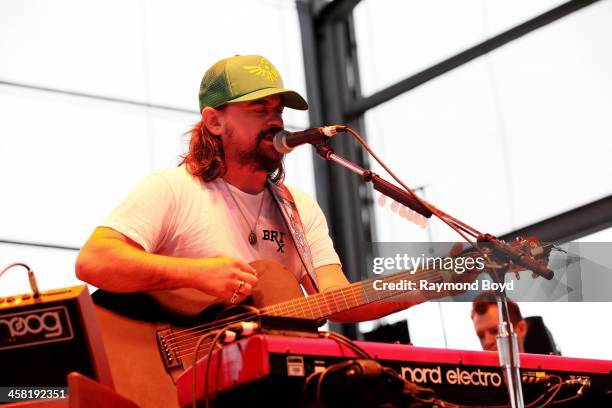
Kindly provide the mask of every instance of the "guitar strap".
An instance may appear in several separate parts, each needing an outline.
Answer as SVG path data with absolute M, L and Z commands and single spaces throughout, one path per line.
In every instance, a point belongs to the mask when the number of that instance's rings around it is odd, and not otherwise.
M 276 202 L 295 244 L 297 251 L 304 266 L 308 276 L 314 288 L 318 291 L 318 286 L 311 252 L 305 236 L 304 228 L 299 215 L 298 210 L 292 195 L 287 187 L 283 183 L 276 184 L 268 181 L 268 188 Z

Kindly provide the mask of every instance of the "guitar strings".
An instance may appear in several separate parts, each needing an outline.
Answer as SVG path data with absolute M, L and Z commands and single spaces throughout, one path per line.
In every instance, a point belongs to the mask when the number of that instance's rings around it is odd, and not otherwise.
M 376 278 L 372 278 L 349 285 L 343 288 L 336 289 L 320 293 L 304 298 L 298 298 L 289 300 L 278 304 L 265 307 L 260 309 L 260 312 L 275 308 L 280 309 L 284 307 L 288 311 L 298 311 L 301 307 L 293 307 L 292 303 L 300 304 L 301 303 L 318 303 L 318 298 L 326 298 L 331 295 L 340 294 L 347 291 L 353 291 L 365 285 Z M 177 331 L 168 336 L 176 340 L 180 338 L 202 329 L 213 329 L 221 327 L 228 322 L 233 322 L 242 317 L 252 317 L 253 313 L 249 312 L 232 316 L 208 323 Z M 405 271 L 388 277 L 388 280 L 400 278 L 411 272 Z M 435 268 L 428 270 L 423 270 L 411 275 L 415 278 L 419 277 L 427 272 L 437 271 Z
M 280 313 L 280 315 L 293 316 L 313 316 L 317 314 L 317 310 L 318 308 L 321 314 L 333 314 L 328 312 L 323 313 L 320 306 L 316 308 L 310 305 L 305 308 L 303 307 L 292 307 Z M 183 354 L 192 348 L 194 340 L 198 337 L 200 333 L 193 333 L 188 336 L 183 336 L 182 341 L 172 344 L 174 350 L 176 350 L 177 354 Z M 346 310 L 363 303 L 355 300 L 346 301 L 345 299 Z M 357 294 L 360 296 L 364 295 L 369 296 L 358 289 L 360 288 L 352 288 L 351 291 L 354 296 Z M 277 311 L 273 310 L 265 310 L 260 314 L 267 315 L 279 315 Z M 339 299 L 332 298 L 327 300 L 332 300 L 336 304 L 340 303 Z M 237 322 L 246 320 L 248 319 L 234 319 L 233 322 Z M 378 301 L 384 297 L 377 296 Z M 326 298 L 329 298 L 336 294 L 331 294 Z M 394 296 L 397 294 L 391 294 L 386 297 Z M 372 295 L 373 291 L 367 291 Z
M 185 344 L 182 346 L 180 351 L 177 351 L 177 354 L 181 357 L 185 357 L 187 356 L 195 353 L 195 349 L 193 346 L 193 342 L 190 344 Z M 205 348 L 203 349 L 207 349 L 210 345 L 211 341 L 206 341 L 205 339 L 200 346 L 200 349 Z M 193 340 L 198 339 L 202 339 L 202 336 L 196 336 L 192 338 Z M 395 296 L 395 294 L 393 295 L 389 295 L 386 297 Z
M 378 300 L 401 295 L 401 293 L 396 293 L 390 292 L 383 295 L 381 292 L 371 288 L 371 285 L 365 285 L 373 279 L 369 279 L 344 288 L 326 292 L 312 296 L 324 299 L 329 312 L 324 313 L 316 298 L 316 309 L 306 301 L 312 297 L 284 302 L 285 303 L 297 303 L 301 307 L 287 307 L 287 312 L 280 315 L 304 317 L 315 317 L 317 309 L 322 316 L 332 315 L 328 300 L 332 300 L 337 308 L 336 294 L 344 295 L 346 293 L 352 294 L 355 300 L 349 300 L 348 303 L 345 295 L 344 301 L 347 308 L 333 313 L 334 314 L 363 304 L 363 296 L 370 302 L 370 297 Z M 213 326 L 222 327 L 224 324 L 217 324 L 213 323 L 192 328 L 190 333 L 180 336 L 174 336 L 175 339 L 181 338 L 181 341 L 174 341 L 173 348 L 178 355 L 183 355 L 194 344 L 184 344 L 187 342 L 191 342 L 199 337 L 199 334 L 210 329 L 203 330 L 202 326 Z M 274 310 L 269 309 L 280 309 L 279 305 L 274 306 L 261 309 L 260 315 L 274 315 Z M 400 280 L 411 271 L 391 275 L 386 281 L 389 282 Z M 417 274 L 410 274 L 413 279 L 417 279 L 427 272 L 439 272 L 436 270 L 424 270 Z M 237 317 L 231 319 L 232 322 L 240 322 L 248 319 Z M 305 308 L 300 305 L 307 302 L 308 315 Z M 357 294 L 361 296 L 361 302 L 357 298 Z M 248 318 L 252 318 L 254 314 L 249 314 Z M 436 278 L 440 279 L 440 274 Z
M 195 348 L 194 350 L 193 343 L 191 344 L 187 344 L 182 346 L 180 352 L 176 352 L 180 357 L 184 357 L 195 353 Z M 390 297 L 397 296 L 397 294 L 390 294 L 379 298 L 379 300 L 382 299 Z M 210 342 L 205 343 L 204 341 L 203 343 L 200 347 L 208 348 L 210 344 L 209 345 Z M 372 289 L 366 289 L 371 293 L 375 293 L 376 291 Z M 194 340 L 200 338 L 201 338 L 201 336 L 197 336 L 192 339 Z M 354 291 L 355 287 L 351 290 Z

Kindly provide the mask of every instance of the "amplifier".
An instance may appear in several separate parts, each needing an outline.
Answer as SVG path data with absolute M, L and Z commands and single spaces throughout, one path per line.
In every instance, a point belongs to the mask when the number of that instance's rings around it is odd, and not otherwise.
M 92 300 L 85 285 L 41 292 L 38 299 L 29 294 L 0 298 L 0 359 L 2 366 L 0 373 L 0 386 L 39 387 L 67 387 L 67 374 L 76 371 L 109 386 L 113 386 L 109 368 L 101 338 L 96 322 Z

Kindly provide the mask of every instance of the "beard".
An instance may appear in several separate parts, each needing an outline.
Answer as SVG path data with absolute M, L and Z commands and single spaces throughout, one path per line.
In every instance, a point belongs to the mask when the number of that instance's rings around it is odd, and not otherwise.
M 244 167 L 249 167 L 255 171 L 264 171 L 269 174 L 276 172 L 281 166 L 285 155 L 272 148 L 262 146 L 262 143 L 266 140 L 272 140 L 274 134 L 283 129 L 275 127 L 263 130 L 257 136 L 254 147 L 252 149 L 241 151 L 236 151 L 236 159 L 239 164 Z M 233 129 L 228 129 L 228 140 L 233 136 Z

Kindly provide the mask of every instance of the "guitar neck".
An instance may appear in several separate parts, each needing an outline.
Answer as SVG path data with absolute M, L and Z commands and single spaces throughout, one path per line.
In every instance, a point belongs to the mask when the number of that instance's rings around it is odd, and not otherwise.
M 405 280 L 412 281 L 426 280 L 428 282 L 440 282 L 444 280 L 441 271 L 433 269 L 424 269 L 416 271 L 404 271 L 391 275 L 372 278 L 355 283 L 345 287 L 330 290 L 303 298 L 295 299 L 260 309 L 260 313 L 276 316 L 303 318 L 317 320 L 325 319 L 335 314 L 375 302 L 385 300 L 399 295 L 402 291 L 386 290 L 378 290 L 374 288 L 374 281 L 379 280 L 383 283 L 398 283 Z

